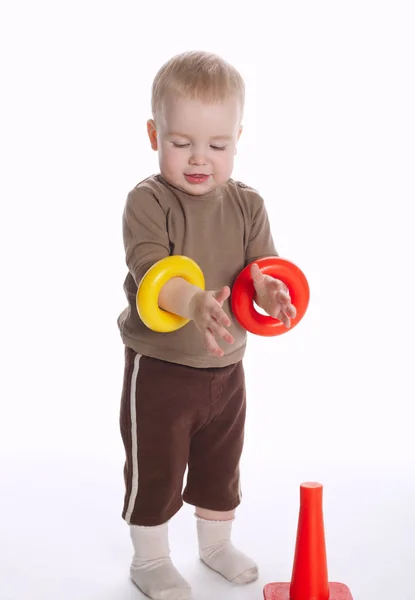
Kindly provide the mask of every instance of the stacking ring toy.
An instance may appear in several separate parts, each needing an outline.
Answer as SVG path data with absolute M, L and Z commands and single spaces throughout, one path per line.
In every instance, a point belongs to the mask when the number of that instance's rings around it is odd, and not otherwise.
M 282 334 L 293 328 L 302 318 L 307 310 L 310 294 L 308 282 L 303 272 L 294 264 L 288 260 L 273 256 L 254 261 L 263 273 L 283 281 L 288 288 L 292 304 L 296 307 L 297 314 L 295 318 L 291 320 L 291 326 L 288 330 L 281 321 L 260 313 L 254 307 L 255 290 L 250 271 L 252 263 L 243 269 L 235 281 L 232 291 L 231 304 L 233 313 L 241 326 L 251 333 L 263 336 L 274 336 Z
M 158 300 L 160 291 L 167 281 L 175 277 L 182 277 L 190 283 L 205 290 L 205 282 L 203 273 L 198 265 L 191 259 L 187 257 L 178 255 L 174 255 L 162 259 L 153 265 L 146 273 L 140 283 L 138 288 L 136 300 L 137 310 L 142 321 L 149 329 L 159 332 L 171 332 L 181 328 L 189 322 L 189 320 L 161 309 L 158 304 Z

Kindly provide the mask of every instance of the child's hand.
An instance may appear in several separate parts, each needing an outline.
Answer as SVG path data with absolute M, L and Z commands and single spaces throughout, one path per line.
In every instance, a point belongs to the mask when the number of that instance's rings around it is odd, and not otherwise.
M 291 299 L 287 288 L 283 282 L 268 275 L 263 274 L 257 264 L 253 263 L 250 271 L 256 293 L 255 302 L 272 317 L 278 319 L 284 324 L 287 329 L 291 324 L 291 318 L 295 318 L 296 314 L 296 309 L 291 303 Z
M 230 295 L 230 288 L 226 286 L 219 291 L 204 291 L 198 292 L 191 298 L 189 309 L 190 314 L 197 328 L 201 333 L 205 344 L 208 350 L 212 355 L 220 357 L 224 355 L 223 351 L 219 346 L 216 340 L 221 338 L 230 344 L 234 344 L 234 337 L 227 331 L 226 327 L 230 327 L 231 321 L 225 312 L 222 307 L 224 302 Z

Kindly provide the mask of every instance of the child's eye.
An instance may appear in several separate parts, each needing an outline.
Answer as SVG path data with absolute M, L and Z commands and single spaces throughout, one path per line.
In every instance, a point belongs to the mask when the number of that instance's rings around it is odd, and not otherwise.
M 188 146 L 190 145 L 187 143 L 182 144 L 174 142 L 172 142 L 173 146 L 177 148 L 184 148 Z
M 222 151 L 224 151 L 226 148 L 226 146 L 222 147 L 213 145 L 211 145 L 211 148 L 215 150 Z

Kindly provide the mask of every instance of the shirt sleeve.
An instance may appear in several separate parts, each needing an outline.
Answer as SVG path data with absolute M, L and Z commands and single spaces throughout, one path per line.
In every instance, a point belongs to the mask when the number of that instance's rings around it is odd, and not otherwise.
M 138 287 L 142 278 L 150 267 L 158 261 L 170 255 L 170 246 L 166 222 L 166 215 L 153 193 L 148 190 L 136 188 L 128 194 L 123 214 L 123 237 L 126 263 Z
M 279 256 L 274 243 L 272 235 L 268 216 L 264 201 L 260 195 L 255 193 L 252 199 L 251 225 L 245 255 L 245 266 L 260 258 L 268 256 Z

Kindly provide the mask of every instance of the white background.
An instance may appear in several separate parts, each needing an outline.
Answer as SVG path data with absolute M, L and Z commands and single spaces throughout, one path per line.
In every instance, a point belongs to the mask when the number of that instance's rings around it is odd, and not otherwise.
M 218 52 L 240 69 L 247 86 L 246 114 L 233 177 L 258 189 L 265 198 L 279 254 L 296 262 L 310 279 L 311 299 L 306 317 L 291 333 L 267 339 L 250 336 L 246 362 L 249 404 L 244 464 L 244 501 L 237 520 L 236 538 L 261 563 L 261 581 L 237 590 L 197 565 L 192 514 L 187 506 L 172 524 L 172 545 L 176 561 L 194 586 L 196 599 L 261 598 L 264 583 L 290 579 L 298 505 L 298 485 L 306 478 L 324 483 L 330 579 L 346 582 L 356 600 L 412 600 L 415 553 L 415 456 L 412 408 L 414 400 L 414 245 L 413 222 L 415 145 L 414 12 L 412 2 L 261 2 L 148 2 L 73 1 L 69 2 L 2 2 L 0 11 L 1 109 L 0 113 L 1 283 L 1 396 L 0 595 L 3 600 L 69 598 L 106 600 L 142 597 L 127 579 L 131 550 L 127 530 L 121 520 L 123 451 L 117 424 L 123 369 L 123 351 L 115 320 L 126 304 L 122 288 L 125 272 L 120 219 L 127 193 L 139 181 L 158 170 L 157 155 L 150 150 L 144 125 L 150 114 L 150 87 L 156 71 L 171 55 L 190 48 Z

